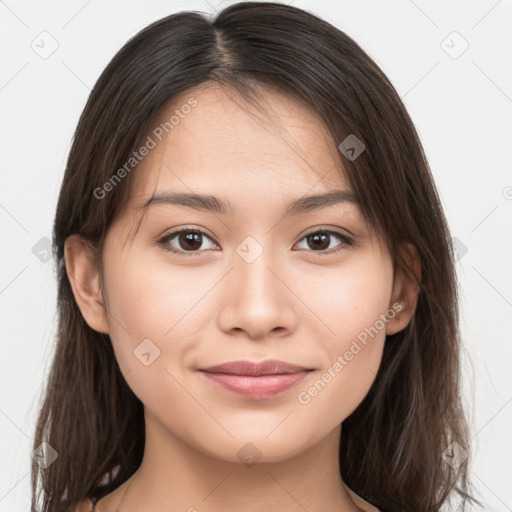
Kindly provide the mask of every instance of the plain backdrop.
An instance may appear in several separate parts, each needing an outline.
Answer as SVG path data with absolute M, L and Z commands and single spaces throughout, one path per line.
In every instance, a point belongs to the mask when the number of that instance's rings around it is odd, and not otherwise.
M 464 337 L 464 391 L 470 413 L 474 450 L 471 475 L 480 494 L 491 511 L 512 510 L 511 464 L 512 388 L 511 384 L 512 328 L 512 214 L 511 131 L 512 119 L 512 0 L 453 1 L 397 0 L 390 1 L 296 0 L 290 3 L 319 15 L 355 39 L 383 69 L 404 101 L 422 139 L 458 250 L 462 316 L 461 327 Z M 0 512 L 29 511 L 32 438 L 42 384 L 46 377 L 56 331 L 56 281 L 51 261 L 45 255 L 51 234 L 56 202 L 73 133 L 92 86 L 115 53 L 131 36 L 153 21 L 180 10 L 217 11 L 233 2 L 156 0 L 146 1 L 76 0 L 37 2 L 14 0 L 0 0 L 0 141 L 0 224 L 1 228 L 0 301 L 1 348 L 0 369 Z

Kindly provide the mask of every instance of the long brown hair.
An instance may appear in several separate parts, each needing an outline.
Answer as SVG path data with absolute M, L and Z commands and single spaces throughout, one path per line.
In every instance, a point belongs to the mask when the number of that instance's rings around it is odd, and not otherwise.
M 113 491 L 134 473 L 142 461 L 145 435 L 143 405 L 129 388 L 118 367 L 109 336 L 92 330 L 83 318 L 72 293 L 63 258 L 64 240 L 73 233 L 82 235 L 97 249 L 98 263 L 107 230 L 126 205 L 134 171 L 129 172 L 101 199 L 98 191 L 142 144 L 158 112 L 176 95 L 211 80 L 254 100 L 254 85 L 274 87 L 305 104 L 323 120 L 337 146 L 351 134 L 364 143 L 366 149 L 356 160 L 339 151 L 339 160 L 362 207 L 365 220 L 387 241 L 396 269 L 415 279 L 397 248 L 405 241 L 415 245 L 421 260 L 422 276 L 416 311 L 407 328 L 386 338 L 382 363 L 370 391 L 354 412 L 343 422 L 340 455 L 341 474 L 348 487 L 383 511 L 437 512 L 447 499 L 458 494 L 462 505 L 474 500 L 470 495 L 468 460 L 454 468 L 443 459 L 443 453 L 454 441 L 469 453 L 468 428 L 461 402 L 459 355 L 458 298 L 453 249 L 447 224 L 418 134 L 396 90 L 373 60 L 345 33 L 306 11 L 279 3 L 242 2 L 225 8 L 211 20 L 196 12 L 179 12 L 149 25 L 126 43 L 107 66 L 94 87 L 78 123 L 59 196 L 54 226 L 53 245 L 58 284 L 58 338 L 34 437 L 34 450 L 46 441 L 50 456 L 55 449 L 58 458 L 50 464 L 32 463 L 32 511 L 67 512 L 83 499 L 101 497 Z

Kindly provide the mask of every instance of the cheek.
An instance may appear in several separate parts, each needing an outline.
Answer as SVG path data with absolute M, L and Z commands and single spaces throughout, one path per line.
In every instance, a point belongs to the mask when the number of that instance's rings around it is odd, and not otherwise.
M 106 269 L 109 309 L 110 334 L 117 361 L 130 386 L 139 398 L 156 397 L 155 389 L 168 392 L 167 399 L 173 395 L 177 384 L 170 374 L 181 380 L 182 366 L 190 365 L 190 353 L 196 350 L 207 320 L 212 317 L 210 292 L 220 277 L 211 269 L 194 267 L 174 268 L 160 258 L 149 260 L 147 255 L 138 257 L 136 250 L 131 250 L 129 259 L 111 265 Z
M 189 342 L 194 336 L 185 336 L 183 326 L 189 327 L 187 314 L 198 300 L 198 294 L 202 290 L 190 286 L 192 276 L 185 276 L 181 273 L 172 273 L 167 269 L 139 260 L 132 251 L 130 258 L 124 265 L 112 266 L 108 273 L 106 286 L 109 291 L 109 308 L 110 336 L 117 361 L 129 387 L 145 406 L 152 410 L 157 410 L 165 404 L 172 408 L 178 405 L 184 413 L 191 403 L 180 395 L 184 392 L 177 383 L 182 381 L 181 375 L 176 370 L 177 362 L 182 361 L 190 347 Z
M 181 327 L 181 323 L 187 323 L 187 315 L 208 292 L 217 277 L 207 270 L 198 271 L 192 267 L 177 268 L 162 262 L 162 258 L 149 260 L 147 257 L 139 256 L 134 249 L 130 255 L 130 259 L 122 265 L 118 265 L 110 271 L 107 287 L 109 289 L 110 309 L 113 316 L 125 325 L 124 335 L 128 330 L 134 340 L 153 336 L 158 339 L 164 339 L 167 335 L 172 336 L 173 330 Z M 113 328 L 119 333 L 119 326 L 114 323 Z
M 369 260 L 368 264 L 362 264 L 327 274 L 319 272 L 317 276 L 317 286 L 308 290 L 308 304 L 315 304 L 314 314 L 318 317 L 317 323 L 321 333 L 321 344 L 316 348 L 323 350 L 323 365 L 317 372 L 316 378 L 300 389 L 297 398 L 298 402 L 310 409 L 310 413 L 318 414 L 335 424 L 344 420 L 361 402 L 371 387 L 380 365 L 386 334 L 386 324 L 394 315 L 394 311 L 390 311 L 389 300 L 392 288 L 392 267 L 385 261 Z
M 392 287 L 392 269 L 385 261 L 375 260 L 368 258 L 337 269 L 320 269 L 308 279 L 308 283 L 303 286 L 302 295 L 307 298 L 307 303 L 316 317 L 327 337 L 329 350 L 345 348 L 346 343 L 375 324 L 382 314 L 388 310 Z
M 105 273 L 107 277 L 105 285 L 108 291 L 108 304 L 110 335 L 119 364 L 126 369 L 131 368 L 136 360 L 134 352 L 143 341 L 149 348 L 151 344 L 143 340 L 150 340 L 156 346 L 152 349 L 154 353 L 162 350 L 162 341 L 166 332 L 170 330 L 182 314 L 183 304 L 176 292 L 177 287 L 175 281 L 161 272 L 157 271 L 154 265 L 139 258 L 131 251 L 129 260 L 122 260 L 110 263 Z

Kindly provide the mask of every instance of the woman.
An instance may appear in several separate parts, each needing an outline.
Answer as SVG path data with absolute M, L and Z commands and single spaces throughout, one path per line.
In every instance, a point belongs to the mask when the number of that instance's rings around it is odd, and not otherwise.
M 469 497 L 468 467 L 469 437 L 459 393 L 459 344 L 456 280 L 449 231 L 418 135 L 395 89 L 371 58 L 346 34 L 308 12 L 284 4 L 245 2 L 227 7 L 212 20 L 190 11 L 169 16 L 145 28 L 120 50 L 97 81 L 79 121 L 61 189 L 54 226 L 54 242 L 59 284 L 59 339 L 33 446 L 44 447 L 45 462 L 32 465 L 33 510 L 122 512 L 172 510 L 436 511 L 458 492 L 462 510 Z

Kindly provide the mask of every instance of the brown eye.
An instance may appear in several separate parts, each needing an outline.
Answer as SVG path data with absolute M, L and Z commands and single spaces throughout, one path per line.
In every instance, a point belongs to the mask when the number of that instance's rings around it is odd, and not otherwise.
M 213 248 L 211 247 L 207 247 L 200 250 L 207 239 L 215 246 L 208 235 L 203 231 L 196 229 L 181 229 L 183 230 L 176 231 L 167 235 L 158 242 L 165 250 L 176 253 L 189 253 L 189 255 L 202 252 L 206 249 Z
M 322 250 L 328 249 L 330 244 L 330 234 L 320 232 L 312 234 L 306 236 L 309 246 L 315 249 Z
M 305 246 L 299 248 L 304 249 L 313 249 L 309 252 L 318 252 L 330 254 L 339 250 L 346 246 L 351 246 L 353 242 L 350 238 L 336 231 L 330 230 L 319 230 L 308 234 L 298 243 L 303 243 L 305 240 Z M 332 243 L 335 238 L 341 239 L 341 243 Z
M 197 250 L 201 247 L 202 243 L 202 234 L 194 232 L 182 232 L 178 235 L 178 239 L 180 246 L 186 250 Z

